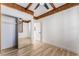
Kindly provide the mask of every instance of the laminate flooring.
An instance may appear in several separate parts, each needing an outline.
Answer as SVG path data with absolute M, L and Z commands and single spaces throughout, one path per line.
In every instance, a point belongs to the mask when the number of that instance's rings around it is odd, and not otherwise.
M 36 41 L 35 42 L 31 42 L 33 43 L 27 45 L 23 47 L 18 49 L 14 48 L 10 48 L 2 50 L 0 53 L 1 56 L 79 56 L 77 54 L 64 49 L 60 48 L 57 47 L 49 44 Z

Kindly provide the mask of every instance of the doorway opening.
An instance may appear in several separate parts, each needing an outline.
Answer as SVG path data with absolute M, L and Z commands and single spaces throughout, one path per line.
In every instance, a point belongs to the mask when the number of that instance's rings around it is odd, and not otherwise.
M 30 29 L 29 26 L 30 28 L 30 23 L 29 22 L 31 21 L 23 20 L 22 18 L 18 18 L 18 48 L 22 48 L 27 46 L 31 44 L 31 38 L 30 33 Z
M 32 25 L 34 26 L 33 29 L 33 37 L 34 41 L 37 41 L 42 42 L 42 23 L 40 22 L 36 22 Z

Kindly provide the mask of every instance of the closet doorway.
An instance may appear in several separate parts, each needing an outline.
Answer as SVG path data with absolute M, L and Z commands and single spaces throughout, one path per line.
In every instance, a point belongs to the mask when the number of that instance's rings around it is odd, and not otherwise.
M 17 44 L 18 38 L 17 35 L 18 37 L 17 32 L 17 21 L 16 23 L 17 19 L 15 17 L 7 15 L 2 15 L 1 18 L 1 49 L 13 48 L 17 48 L 18 47 Z

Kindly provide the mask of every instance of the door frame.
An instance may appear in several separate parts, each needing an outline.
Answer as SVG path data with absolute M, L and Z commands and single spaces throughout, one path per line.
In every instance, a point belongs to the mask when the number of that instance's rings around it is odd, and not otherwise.
M 41 21 L 36 21 L 38 22 L 33 22 L 33 27 L 32 25 L 33 30 L 33 34 L 31 35 L 34 35 L 34 23 L 38 23 L 39 22 L 40 24 L 40 42 L 44 41 L 42 39 L 42 22 Z M 34 41 L 34 36 L 33 39 Z

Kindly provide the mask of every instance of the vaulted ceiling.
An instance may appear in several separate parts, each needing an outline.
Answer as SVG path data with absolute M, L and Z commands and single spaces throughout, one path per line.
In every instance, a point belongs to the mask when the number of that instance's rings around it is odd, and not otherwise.
M 38 16 L 43 14 L 51 10 L 59 7 L 65 4 L 66 3 L 15 3 L 25 8 L 26 9 L 30 10 L 34 12 L 34 16 Z
M 51 15 L 56 13 L 67 9 L 73 7 L 77 5 L 79 5 L 79 3 L 4 3 L 4 5 L 9 6 L 9 7 L 17 9 L 21 11 L 25 12 L 34 16 L 34 19 L 38 19 Z

